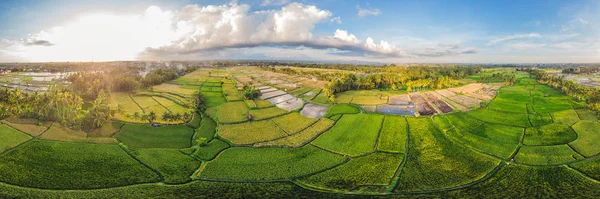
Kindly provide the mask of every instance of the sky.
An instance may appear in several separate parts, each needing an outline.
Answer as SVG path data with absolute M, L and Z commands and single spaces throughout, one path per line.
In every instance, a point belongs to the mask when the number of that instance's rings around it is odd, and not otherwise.
M 398 0 L 394 1 L 334 0 L 260 0 L 215 1 L 193 0 L 97 0 L 2 0 L 0 4 L 0 62 L 112 61 L 121 60 L 201 60 L 234 59 L 319 61 L 360 61 L 393 63 L 600 63 L 600 0 L 522 0 L 518 1 L 498 0 L 490 1 L 472 0 Z

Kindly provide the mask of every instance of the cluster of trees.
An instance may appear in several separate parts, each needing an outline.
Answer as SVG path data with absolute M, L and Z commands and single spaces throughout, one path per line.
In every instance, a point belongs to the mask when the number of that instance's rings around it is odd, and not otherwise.
M 162 120 L 165 121 L 173 122 L 178 121 L 187 121 L 191 119 L 193 115 L 193 112 L 178 113 L 164 112 L 161 117 Z M 136 120 L 148 121 L 150 125 L 151 124 L 158 119 L 158 116 L 156 112 L 152 111 L 149 112 L 145 114 L 143 114 L 139 112 L 135 112 L 131 117 Z
M 589 108 L 595 111 L 600 111 L 600 89 L 596 88 L 592 88 L 581 85 L 569 80 L 564 79 L 564 76 L 561 76 L 549 74 L 541 70 L 530 70 L 530 73 L 534 74 L 538 82 L 546 84 L 556 89 L 561 91 L 561 92 L 578 100 L 587 102 Z
M 253 86 L 245 85 L 244 84 L 243 89 L 245 99 L 250 100 L 252 100 L 258 98 L 260 91 Z
M 562 70 L 562 73 L 577 74 L 583 73 L 586 74 L 596 73 L 600 72 L 600 67 L 573 67 L 569 68 L 566 68 Z
M 513 85 L 516 80 L 516 74 L 514 73 L 494 73 L 490 75 L 482 75 L 480 78 L 480 82 L 484 82 L 488 83 L 493 82 L 508 82 Z
M 121 107 L 114 107 L 110 105 L 107 95 L 104 91 L 100 91 L 97 99 L 92 102 L 91 107 L 87 110 L 82 109 L 83 99 L 74 93 L 68 90 L 53 90 L 44 93 L 36 92 L 29 93 L 20 91 L 18 88 L 14 90 L 5 88 L 0 90 L 0 118 L 13 117 L 35 118 L 44 121 L 54 121 L 73 129 L 86 130 L 100 127 L 115 116 L 119 111 Z

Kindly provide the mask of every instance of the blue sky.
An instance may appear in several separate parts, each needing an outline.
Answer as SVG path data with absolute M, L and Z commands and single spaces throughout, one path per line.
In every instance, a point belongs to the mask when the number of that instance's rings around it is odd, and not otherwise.
M 435 62 L 440 63 L 491 63 L 588 62 L 600 62 L 600 1 L 593 0 L 557 1 L 460 1 L 456 0 L 416 1 L 376 1 L 310 0 L 194 1 L 190 0 L 176 1 L 147 0 L 143 1 L 108 0 L 104 1 L 81 0 L 15 1 L 9 0 L 0 2 L 0 61 L 61 61 L 175 59 L 262 59 L 368 61 L 395 63 Z

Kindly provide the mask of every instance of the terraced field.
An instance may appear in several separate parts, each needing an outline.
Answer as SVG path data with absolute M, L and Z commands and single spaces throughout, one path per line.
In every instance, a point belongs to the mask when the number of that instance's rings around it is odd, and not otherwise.
M 373 91 L 355 92 L 359 97 L 348 94 L 337 99 L 347 103 L 328 104 L 315 102 L 307 93 L 320 91 L 300 77 L 273 73 L 250 67 L 235 67 L 224 70 L 203 69 L 171 82 L 180 89 L 197 90 L 206 95 L 208 110 L 198 113 L 188 124 L 153 126 L 129 123 L 126 117 L 105 132 L 92 136 L 85 132 L 71 130 L 56 124 L 10 118 L 0 124 L 0 190 L 1 198 L 122 198 L 132 196 L 145 198 L 242 197 L 293 197 L 326 198 L 391 196 L 395 197 L 506 198 L 582 198 L 600 195 L 600 124 L 596 113 L 573 104 L 580 103 L 523 75 L 514 85 L 498 88 L 475 85 L 429 92 L 423 95 L 405 94 L 377 97 L 369 96 Z M 290 95 L 327 108 L 322 118 L 305 117 L 300 109 L 282 109 L 268 100 L 243 100 L 232 97 L 241 82 L 246 83 L 268 83 L 279 90 L 285 87 L 291 90 L 281 95 Z M 141 111 L 161 108 L 169 112 L 177 102 L 166 97 L 115 94 L 112 100 L 130 104 L 126 111 Z M 360 106 L 385 104 L 406 105 L 412 99 L 421 100 L 416 106 L 431 106 L 430 112 L 419 117 L 368 113 Z M 486 100 L 482 93 L 494 93 L 499 93 L 481 108 L 464 112 L 467 101 Z M 159 90 L 174 87 L 164 85 Z

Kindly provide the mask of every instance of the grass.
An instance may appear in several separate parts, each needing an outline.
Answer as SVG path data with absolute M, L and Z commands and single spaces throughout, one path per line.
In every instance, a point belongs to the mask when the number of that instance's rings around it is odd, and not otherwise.
M 6 120 L 2 120 L 1 123 L 3 123 L 13 128 L 28 134 L 32 136 L 38 136 L 48 129 L 48 128 L 51 124 L 51 122 L 41 122 L 35 119 L 31 119 L 11 118 L 7 118 Z M 37 125 L 40 124 L 42 125 Z
M 229 144 L 219 139 L 215 139 L 205 144 L 207 145 L 198 146 L 195 150 L 191 155 L 200 159 L 205 160 L 211 160 L 215 158 L 219 152 L 220 152 L 228 148 L 229 148 Z
M 201 178 L 232 180 L 261 180 L 284 179 L 301 176 L 327 169 L 344 161 L 344 157 L 324 151 L 312 146 L 307 146 L 300 148 L 232 148 L 223 152 L 215 159 L 207 164 L 205 168 L 193 177 L 203 179 Z
M 256 106 L 256 108 L 261 108 L 272 107 L 276 105 L 271 104 L 269 101 L 260 99 L 257 99 L 253 100 L 253 101 Z
M 488 180 L 482 182 L 470 187 L 449 192 L 442 197 L 451 198 L 588 198 L 592 196 L 600 195 L 600 184 L 590 180 L 569 168 L 563 167 L 531 167 L 523 165 L 511 164 L 504 167 Z
M 527 128 L 525 137 L 523 143 L 526 145 L 555 145 L 564 144 L 568 143 L 577 139 L 577 135 L 570 126 L 563 124 L 554 123 L 536 128 Z
M 70 142 L 84 142 L 88 143 L 109 144 L 118 144 L 117 140 L 111 137 L 88 137 L 87 133 L 80 131 L 73 130 L 63 126 L 55 122 L 49 129 L 49 130 L 42 134 L 41 138 L 50 140 Z
M 323 189 L 331 189 L 341 191 L 351 191 L 359 189 L 362 186 L 385 186 L 389 184 L 403 159 L 403 154 L 375 153 L 363 157 L 355 158 L 342 165 L 318 174 L 299 179 L 300 183 Z
M 572 127 L 578 136 L 577 140 L 570 143 L 569 144 L 573 149 L 585 156 L 589 157 L 600 153 L 600 123 L 586 120 L 582 120 L 574 125 Z
M 186 124 L 191 128 L 196 129 L 200 127 L 202 119 L 203 119 L 201 115 L 197 113 L 195 113 L 192 119 L 193 120 L 191 120 Z
M 478 128 L 472 132 L 467 132 L 455 129 L 454 129 L 447 133 L 449 137 L 466 146 L 503 159 L 508 159 L 516 150 L 519 145 L 520 140 L 523 133 L 523 128 L 494 124 L 485 124 Z
M 193 130 L 186 126 L 182 125 L 172 125 L 168 126 L 166 125 L 159 127 L 151 127 L 150 125 L 132 124 L 126 124 L 115 136 L 119 141 L 132 148 L 187 148 L 191 146 L 191 140 L 194 133 Z
M 254 109 L 249 111 L 249 114 L 253 116 L 253 120 L 261 120 L 271 118 L 282 115 L 287 113 L 287 111 L 277 107 L 269 107 L 271 108 Z
M 466 113 L 474 118 L 476 118 L 485 122 L 501 124 L 515 126 L 523 127 L 527 127 L 531 126 L 528 119 L 528 115 L 524 113 L 523 114 L 515 113 L 510 113 L 502 112 L 486 109 L 478 109 L 478 110 L 466 112 Z
M 326 118 L 330 118 L 332 116 L 340 114 L 353 114 L 360 113 L 360 109 L 352 105 L 348 104 L 338 104 L 329 109 L 325 116 Z
M 101 127 L 97 129 L 90 130 L 88 133 L 89 136 L 100 137 L 110 137 L 117 133 L 124 124 L 121 122 L 113 121 L 111 121 L 105 124 Z
M 162 174 L 165 183 L 182 183 L 190 181 L 189 175 L 190 177 L 199 166 L 200 162 L 180 152 L 176 149 L 137 149 L 132 152 L 136 158 L 150 167 L 156 170 Z
M 480 126 L 484 124 L 484 122 L 479 120 L 464 113 L 460 112 L 457 113 L 445 115 L 444 116 L 453 126 L 463 131 L 468 132 L 472 132 Z
M 316 122 L 319 119 L 309 118 L 304 116 L 297 112 L 293 112 L 289 114 L 288 114 L 272 119 L 272 120 L 276 125 L 284 130 L 287 134 L 291 135 L 299 132 L 307 128 Z
M 455 127 L 442 115 L 437 115 L 433 117 L 434 123 L 444 132 L 446 132 Z
M 583 161 L 577 162 L 570 164 L 570 166 L 585 174 L 586 175 L 591 177 L 597 180 L 600 180 L 600 156 L 596 156 L 596 157 L 588 159 Z
M 201 122 L 200 127 L 194 130 L 194 134 L 192 138 L 192 142 L 194 145 L 198 144 L 199 138 L 204 138 L 206 142 L 212 140 L 215 134 L 216 124 L 213 120 L 207 117 L 205 117 Z
M 209 107 L 216 107 L 227 102 L 225 98 L 221 95 L 223 94 L 219 92 L 202 92 L 202 93 L 205 97 L 207 101 L 206 104 Z
M 397 116 L 387 115 L 389 116 L 385 116 L 384 122 L 378 142 L 378 150 L 390 152 L 404 153 L 405 151 L 407 135 L 407 123 L 405 118 Z
M 329 150 L 348 155 L 355 156 L 367 153 L 373 151 L 375 146 L 380 128 L 382 123 L 383 117 L 382 115 L 360 114 L 351 114 L 349 115 L 345 115 L 328 131 L 324 133 L 315 140 L 313 144 Z
M 408 158 L 406 164 L 401 172 L 397 188 L 394 192 L 411 191 L 419 191 L 432 190 L 457 186 L 465 184 L 481 178 L 492 170 L 498 163 L 498 161 L 489 157 L 474 152 L 459 145 L 452 143 L 443 133 L 438 130 L 429 118 L 411 118 L 407 118 L 409 127 L 410 139 L 409 145 L 410 149 L 405 158 Z
M 549 113 L 538 113 L 536 114 L 528 114 L 530 123 L 531 121 L 532 126 L 536 127 L 546 125 L 553 123 L 553 122 L 552 118 Z
M 577 109 L 576 111 L 580 119 L 583 120 L 598 121 L 598 118 L 597 113 L 594 112 L 588 109 Z
M 383 97 L 381 98 L 377 96 L 354 96 L 352 99 L 351 103 L 355 104 L 368 105 L 373 105 L 386 104 L 387 102 L 387 97 Z
M 225 123 L 236 123 L 243 122 L 248 120 L 248 111 L 249 111 L 245 103 L 241 101 L 237 101 L 239 102 L 230 102 L 223 104 L 218 107 L 218 118 L 220 122 Z
M 32 137 L 17 130 L 3 124 L 0 124 L 0 137 L 2 138 L 0 141 L 0 153 L 5 151 L 6 150 L 14 147 L 32 138 Z
M 121 186 L 159 181 L 158 176 L 153 172 L 140 164 L 129 156 L 117 145 L 108 145 L 77 143 L 46 141 L 47 140 L 34 140 L 0 157 L 0 179 L 5 182 L 17 185 L 29 187 L 51 189 L 88 189 Z
M 310 141 L 334 125 L 334 121 L 326 118 L 322 118 L 315 123 L 311 126 L 300 132 L 296 134 L 279 139 L 267 142 L 258 143 L 253 146 L 257 147 L 270 146 L 295 147 L 299 147 L 302 146 Z
M 568 163 L 580 158 L 581 155 L 578 154 L 565 144 L 566 145 L 540 146 L 523 146 L 515 157 L 515 161 L 526 164 L 533 165 L 552 165 Z
M 560 123 L 568 125 L 572 125 L 579 121 L 579 116 L 578 116 L 576 111 L 572 109 L 568 110 L 551 113 L 555 123 Z
M 219 126 L 219 135 L 235 144 L 251 144 L 275 139 L 283 137 L 288 135 L 284 131 L 274 125 L 271 121 L 267 120 L 262 120 L 264 121 L 250 122 L 235 124 L 223 125 Z

